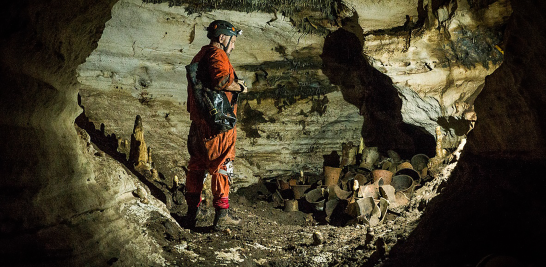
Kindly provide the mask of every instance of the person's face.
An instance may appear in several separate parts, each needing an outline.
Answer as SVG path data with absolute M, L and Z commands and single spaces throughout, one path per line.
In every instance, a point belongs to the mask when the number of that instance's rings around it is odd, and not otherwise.
M 237 37 L 238 36 L 233 36 L 230 43 L 230 36 L 228 36 L 221 34 L 219 39 L 220 41 L 227 49 L 226 53 L 229 54 L 230 54 L 233 49 L 235 48 L 235 44 Z

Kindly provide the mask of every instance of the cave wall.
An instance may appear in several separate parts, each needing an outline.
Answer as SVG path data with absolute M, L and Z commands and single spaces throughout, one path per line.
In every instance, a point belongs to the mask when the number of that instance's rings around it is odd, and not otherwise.
M 3 266 L 100 266 L 115 262 L 121 262 L 130 265 L 143 263 L 153 265 L 161 264 L 157 242 L 143 233 L 142 224 L 152 223 L 151 214 L 161 214 L 155 217 L 169 221 L 170 216 L 164 204 L 152 197 L 146 206 L 132 192 L 144 186 L 119 162 L 97 153 L 86 132 L 76 128 L 73 121 L 82 111 L 78 105 L 77 96 L 79 87 L 76 78 L 76 69 L 96 47 L 115 1 L 14 1 L 4 4 L 0 29 L 2 42 L 0 50 L 0 79 L 2 83 L 0 103 L 0 134 L 2 141 L 0 145 L 0 167 L 3 171 L 0 180 L 0 254 Z M 144 255 L 139 254 L 136 249 L 149 251 Z
M 507 259 L 516 259 L 519 265 L 509 266 L 542 266 L 544 261 L 540 258 L 543 246 L 535 245 L 546 237 L 546 217 L 543 211 L 546 201 L 541 197 L 545 182 L 541 177 L 543 163 L 545 159 L 545 130 L 543 120 L 539 119 L 540 114 L 544 114 L 545 86 L 545 69 L 541 59 L 545 57 L 542 49 L 545 45 L 544 16 L 546 5 L 535 1 L 513 1 L 513 13 L 507 25 L 504 38 L 505 56 L 503 64 L 487 78 L 483 89 L 476 99 L 475 106 L 480 117 L 475 128 L 469 135 L 463 155 L 448 182 L 442 186 L 441 194 L 429 203 L 419 224 L 408 240 L 391 251 L 393 256 L 386 266 L 473 266 L 487 256 L 503 256 Z

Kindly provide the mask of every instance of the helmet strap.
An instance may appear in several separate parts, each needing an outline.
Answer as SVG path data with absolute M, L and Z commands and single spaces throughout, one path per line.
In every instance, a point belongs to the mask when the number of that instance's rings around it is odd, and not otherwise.
M 224 50 L 226 53 L 227 55 L 227 52 L 229 45 L 231 42 L 233 36 L 230 36 L 228 43 L 228 45 L 226 46 L 222 44 L 220 45 L 222 45 Z

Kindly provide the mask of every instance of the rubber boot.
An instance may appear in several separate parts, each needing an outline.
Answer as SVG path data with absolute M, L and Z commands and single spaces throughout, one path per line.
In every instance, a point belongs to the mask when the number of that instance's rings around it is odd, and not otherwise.
M 229 214 L 228 209 L 216 209 L 215 211 L 215 215 L 212 227 L 214 231 L 220 231 L 222 226 L 229 225 L 237 225 L 239 224 L 241 220 L 233 217 Z
M 189 229 L 193 229 L 195 228 L 197 215 L 199 211 L 199 208 L 197 207 L 189 207 L 187 213 L 185 217 L 185 228 Z

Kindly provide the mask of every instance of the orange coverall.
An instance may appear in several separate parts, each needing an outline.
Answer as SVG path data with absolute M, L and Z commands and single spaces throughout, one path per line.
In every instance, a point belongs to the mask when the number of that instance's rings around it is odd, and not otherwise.
M 188 207 L 199 207 L 201 200 L 201 194 L 206 173 L 206 170 L 212 176 L 211 183 L 211 188 L 213 196 L 213 206 L 218 209 L 225 209 L 229 208 L 229 177 L 218 172 L 219 169 L 227 170 L 225 163 L 234 160 L 235 156 L 236 128 L 230 130 L 219 134 L 214 132 L 208 125 L 205 120 L 194 99 L 194 93 L 190 81 L 188 84 L 188 91 L 187 108 L 190 113 L 190 118 L 192 121 L 188 138 L 188 149 L 190 156 L 190 160 L 188 166 L 189 171 L 186 180 L 186 192 L 185 197 Z M 202 82 L 211 89 L 218 90 L 224 90 L 235 80 L 235 73 L 233 68 L 226 53 L 221 49 L 211 45 L 207 45 L 202 47 L 199 53 L 193 58 L 192 63 L 205 60 L 208 68 L 207 74 L 204 78 L 210 80 Z M 230 102 L 233 96 L 232 92 L 224 91 Z M 236 106 L 236 103 L 233 108 L 236 115 Z

